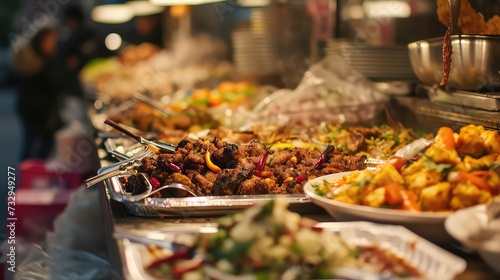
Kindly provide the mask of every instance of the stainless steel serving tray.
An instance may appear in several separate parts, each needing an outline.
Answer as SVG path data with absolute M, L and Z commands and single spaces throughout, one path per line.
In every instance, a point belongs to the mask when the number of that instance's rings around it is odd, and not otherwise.
M 311 202 L 310 199 L 303 194 L 277 195 L 245 195 L 223 196 L 209 196 L 185 198 L 149 198 L 136 202 L 131 202 L 124 199 L 126 195 L 120 182 L 118 177 L 112 177 L 104 182 L 109 198 L 122 203 L 127 213 L 131 215 L 146 217 L 163 217 L 167 216 L 174 217 L 196 217 L 225 215 L 243 210 L 251 206 L 260 201 L 266 201 L 281 198 L 285 200 L 289 203 L 289 210 L 303 214 L 308 213 L 321 213 L 323 210 Z M 100 169 L 98 173 L 106 171 L 105 167 Z
M 447 85 L 460 90 L 496 92 L 496 89 L 500 89 L 500 36 L 496 35 L 452 35 L 451 39 L 453 50 L 450 74 Z M 411 65 L 415 73 L 421 82 L 427 85 L 433 85 L 439 83 L 443 75 L 442 49 L 443 41 L 442 37 L 413 42 L 408 45 Z

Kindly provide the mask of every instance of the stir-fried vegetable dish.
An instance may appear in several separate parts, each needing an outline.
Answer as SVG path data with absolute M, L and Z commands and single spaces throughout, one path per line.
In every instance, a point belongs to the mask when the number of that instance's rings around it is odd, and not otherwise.
M 317 193 L 332 199 L 348 203 L 377 207 L 418 211 L 452 211 L 487 202 L 500 193 L 500 175 L 491 168 L 500 161 L 500 135 L 498 131 L 486 130 L 482 126 L 468 125 L 461 128 L 458 133 L 447 127 L 440 128 L 432 144 L 415 159 L 409 160 L 393 157 L 385 164 L 374 170 L 355 171 L 338 180 L 314 186 Z

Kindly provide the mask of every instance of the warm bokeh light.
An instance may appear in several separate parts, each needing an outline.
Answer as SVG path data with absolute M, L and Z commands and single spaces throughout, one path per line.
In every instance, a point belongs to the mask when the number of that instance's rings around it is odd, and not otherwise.
M 393 0 L 389 0 L 385 1 L 374 1 L 366 2 L 362 5 L 367 16 L 373 18 L 378 18 L 382 17 L 387 18 L 405 18 L 410 17 L 411 13 L 411 8 L 409 4 L 405 1 Z
M 142 0 L 136 0 L 128 2 L 127 1 L 126 5 L 129 6 L 132 10 L 135 16 L 145 16 L 157 14 L 163 12 L 164 8 L 160 6 L 152 4 L 151 2 Z
M 105 39 L 105 47 L 112 51 L 116 50 L 120 48 L 122 44 L 122 39 L 120 35 L 116 33 L 111 33 L 107 35 Z
M 151 3 L 155 5 L 167 6 L 182 5 L 199 5 L 208 3 L 221 2 L 225 0 L 150 0 Z
M 134 16 L 133 10 L 128 5 L 114 4 L 104 5 L 97 6 L 92 9 L 91 17 L 93 21 L 101 23 L 114 24 L 124 23 L 130 21 Z

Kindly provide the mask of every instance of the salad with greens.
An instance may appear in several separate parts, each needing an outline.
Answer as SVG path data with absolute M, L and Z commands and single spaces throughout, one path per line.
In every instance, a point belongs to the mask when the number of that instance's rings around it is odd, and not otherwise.
M 316 222 L 289 211 L 284 200 L 274 200 L 249 208 L 244 212 L 220 218 L 218 228 L 210 233 L 199 233 L 193 246 L 189 246 L 153 260 L 145 269 L 153 276 L 162 279 L 230 279 L 236 277 L 240 279 L 329 279 L 340 276 L 335 274 L 338 268 L 368 269 L 373 272 L 394 275 L 399 277 L 419 275 L 418 271 L 385 249 L 380 249 L 376 246 L 368 245 L 359 246 L 345 242 L 340 236 L 316 227 Z M 150 254 L 160 256 L 159 247 L 150 248 Z

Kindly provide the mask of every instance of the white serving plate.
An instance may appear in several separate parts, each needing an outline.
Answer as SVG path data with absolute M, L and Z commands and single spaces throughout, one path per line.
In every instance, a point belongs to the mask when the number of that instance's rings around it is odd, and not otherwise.
M 380 208 L 360 205 L 356 205 L 337 201 L 318 195 L 312 186 L 314 184 L 321 184 L 324 180 L 329 181 L 333 181 L 351 173 L 352 172 L 341 172 L 343 173 L 332 174 L 316 178 L 306 183 L 304 187 L 305 194 L 310 198 L 312 202 L 322 207 L 334 218 L 338 221 L 366 221 L 382 223 L 402 225 L 421 236 L 435 243 L 444 244 L 454 241 L 444 228 L 444 222 L 451 212 L 442 213 L 432 212 L 413 212 L 401 210 Z
M 436 279 L 445 280 L 454 278 L 466 269 L 466 261 L 431 243 L 401 226 L 384 225 L 366 222 L 329 222 L 316 224 L 319 228 L 337 235 L 351 243 L 359 245 L 376 244 L 392 251 L 402 257 L 409 263 L 425 274 L 424 278 L 417 279 Z M 131 279 L 156 279 L 147 273 L 144 268 L 150 260 L 147 251 L 146 243 L 133 242 L 128 239 L 121 239 L 125 256 L 124 267 L 127 277 Z M 337 269 L 343 278 L 356 279 L 384 279 L 382 276 L 358 269 L 346 268 Z M 238 276 L 228 275 L 214 268 L 208 267 L 204 272 L 212 279 L 223 279 L 256 280 L 255 275 L 244 275 Z M 164 228 L 162 234 L 168 236 L 168 228 Z M 170 242 L 166 241 L 164 245 L 168 248 Z

